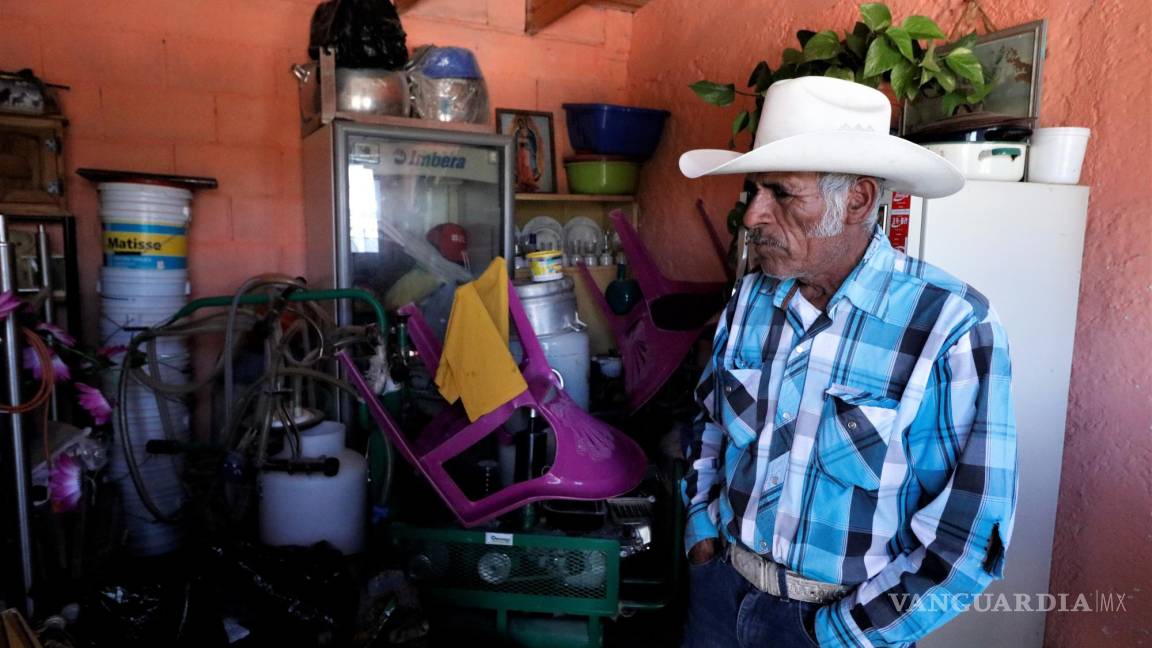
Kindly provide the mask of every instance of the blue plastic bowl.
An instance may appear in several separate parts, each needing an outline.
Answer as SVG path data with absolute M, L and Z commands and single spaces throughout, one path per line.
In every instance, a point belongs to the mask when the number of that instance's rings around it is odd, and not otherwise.
M 622 106 L 599 103 L 589 104 L 563 104 L 567 117 L 567 127 L 572 148 L 576 151 L 644 159 L 651 157 L 660 139 L 665 121 L 670 113 L 664 110 Z

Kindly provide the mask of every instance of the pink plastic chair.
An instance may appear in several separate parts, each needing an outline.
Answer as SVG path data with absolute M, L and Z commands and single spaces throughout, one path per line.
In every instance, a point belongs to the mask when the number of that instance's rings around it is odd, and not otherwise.
M 446 409 L 410 441 L 379 402 L 346 352 L 339 354 L 351 382 L 367 402 L 371 415 L 400 453 L 423 473 L 464 527 L 478 525 L 534 501 L 549 499 L 595 500 L 619 496 L 640 484 L 647 462 L 642 450 L 633 440 L 585 412 L 558 386 L 515 292 L 509 282 L 509 310 L 525 354 L 520 369 L 529 388 L 495 410 L 470 423 L 459 405 Z M 556 449 L 553 463 L 542 476 L 516 483 L 475 501 L 469 499 L 445 468 L 445 464 L 488 435 L 502 431 L 502 425 L 521 407 L 534 408 L 554 432 Z M 410 304 L 400 310 L 409 317 L 409 329 L 414 346 L 433 375 L 436 371 L 442 346 L 418 310 Z
M 615 209 L 609 217 L 620 239 L 633 275 L 639 284 L 644 299 L 625 315 L 615 315 L 599 290 L 590 291 L 607 320 L 622 357 L 629 410 L 635 412 L 654 396 L 671 376 L 709 322 L 723 307 L 727 299 L 726 284 L 722 282 L 693 282 L 668 279 L 663 275 L 623 213 Z M 700 201 L 696 207 L 707 227 L 713 247 L 729 277 L 723 247 Z M 579 267 L 589 286 L 596 286 L 586 266 Z

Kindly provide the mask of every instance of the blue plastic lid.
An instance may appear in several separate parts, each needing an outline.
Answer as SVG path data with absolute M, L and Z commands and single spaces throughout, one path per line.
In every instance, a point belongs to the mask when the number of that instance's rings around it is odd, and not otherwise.
M 483 78 L 474 55 L 469 49 L 456 47 L 437 47 L 427 54 L 421 63 L 421 71 L 429 78 L 454 78 L 477 79 Z

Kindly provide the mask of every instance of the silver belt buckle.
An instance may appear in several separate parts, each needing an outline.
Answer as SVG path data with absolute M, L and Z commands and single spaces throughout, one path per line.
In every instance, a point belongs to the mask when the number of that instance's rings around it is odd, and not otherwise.
M 779 587 L 779 570 L 785 567 L 734 544 L 729 547 L 729 555 L 732 563 L 738 572 L 759 590 L 770 595 L 793 600 L 824 604 L 838 599 L 848 591 L 847 587 L 807 579 L 799 575 L 785 571 L 784 576 L 788 596 Z

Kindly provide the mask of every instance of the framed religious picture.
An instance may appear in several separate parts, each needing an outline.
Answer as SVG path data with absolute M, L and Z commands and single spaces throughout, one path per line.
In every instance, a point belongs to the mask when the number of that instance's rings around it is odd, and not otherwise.
M 979 36 L 971 49 L 983 66 L 985 76 L 994 87 L 978 106 L 960 106 L 952 116 L 945 116 L 942 101 L 937 97 L 920 97 L 904 103 L 902 133 L 907 136 L 926 131 L 938 131 L 953 123 L 973 123 L 980 121 L 991 123 L 1025 123 L 1034 126 L 1039 117 L 1042 74 L 1046 48 L 1046 19 Z M 950 48 L 946 46 L 938 49 L 937 58 L 942 60 Z
M 498 132 L 512 136 L 514 147 L 514 156 L 513 163 L 515 192 L 520 193 L 555 193 L 557 189 L 553 116 L 551 112 L 545 112 L 496 108 L 496 119 Z

